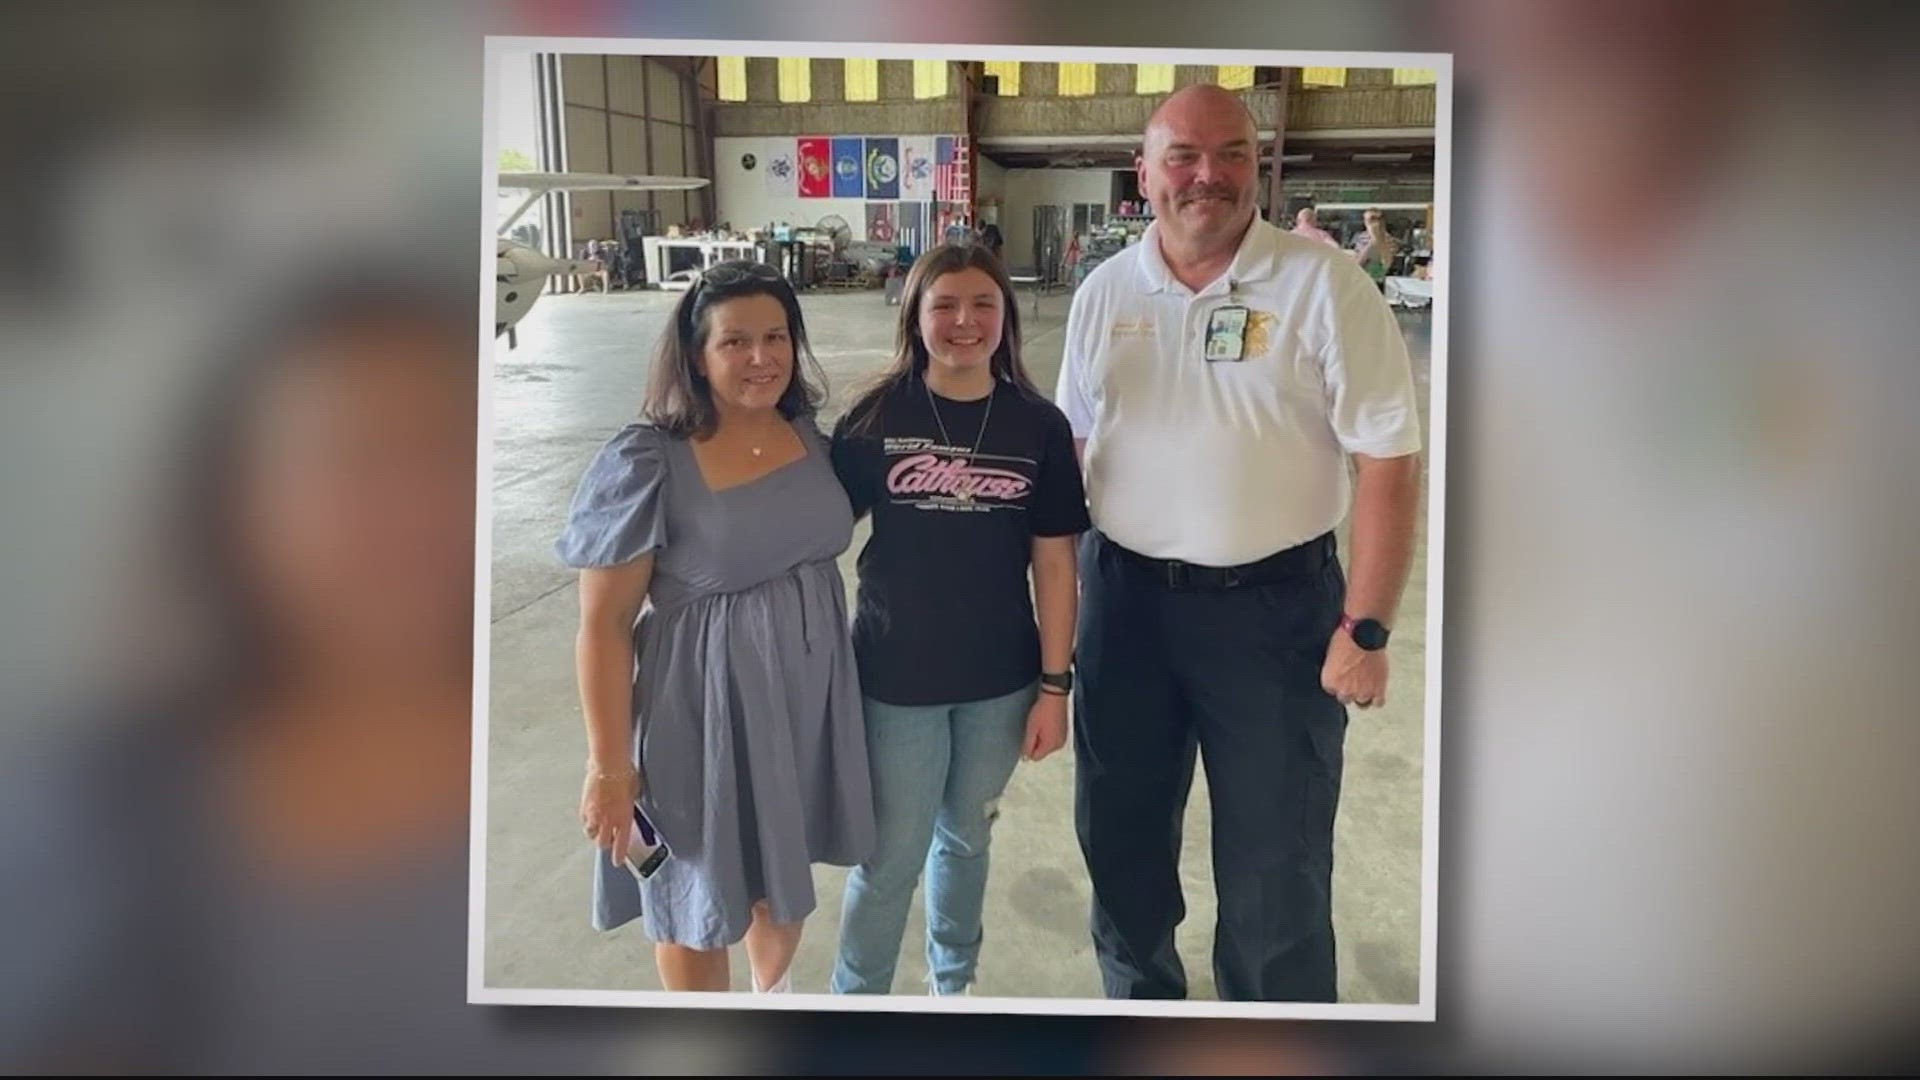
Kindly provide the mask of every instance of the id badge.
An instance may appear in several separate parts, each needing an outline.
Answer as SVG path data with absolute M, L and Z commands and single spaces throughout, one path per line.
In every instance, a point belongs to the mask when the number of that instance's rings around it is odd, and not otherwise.
M 1207 325 L 1204 355 L 1208 362 L 1235 362 L 1244 360 L 1246 333 L 1250 310 L 1243 306 L 1227 306 L 1213 310 Z

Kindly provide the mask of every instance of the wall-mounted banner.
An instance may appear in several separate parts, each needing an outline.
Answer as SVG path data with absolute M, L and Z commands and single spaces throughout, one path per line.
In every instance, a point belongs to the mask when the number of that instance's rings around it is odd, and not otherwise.
M 895 138 L 870 138 L 865 141 L 866 198 L 871 199 L 896 200 L 900 192 L 899 140 Z
M 936 140 L 935 161 L 935 198 L 942 202 L 965 203 L 970 200 L 969 149 L 966 137 L 938 136 Z
M 900 196 L 903 200 L 924 202 L 932 200 L 934 193 L 934 140 L 932 136 L 911 136 L 901 139 L 901 165 Z
M 934 205 L 930 202 L 904 201 L 898 204 L 896 243 L 910 248 L 916 256 L 925 252 L 930 246 L 939 242 L 940 238 L 933 233 Z
M 863 150 L 863 140 L 859 138 L 834 138 L 832 142 L 832 195 L 837 198 L 864 198 L 865 192 Z
M 793 197 L 799 193 L 798 174 L 798 145 L 766 153 L 762 166 L 766 195 Z
M 801 138 L 799 142 L 799 189 L 801 197 L 816 198 L 828 197 L 832 191 L 830 140 L 826 138 Z
M 897 241 L 897 222 L 894 203 L 868 202 L 866 206 L 866 240 L 873 243 L 891 244 Z

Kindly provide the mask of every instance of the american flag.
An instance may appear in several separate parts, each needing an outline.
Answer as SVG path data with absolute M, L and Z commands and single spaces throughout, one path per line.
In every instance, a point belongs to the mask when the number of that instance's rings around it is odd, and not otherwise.
M 969 154 L 966 137 L 940 136 L 936 141 L 935 178 L 934 200 L 942 202 L 965 203 L 969 199 Z

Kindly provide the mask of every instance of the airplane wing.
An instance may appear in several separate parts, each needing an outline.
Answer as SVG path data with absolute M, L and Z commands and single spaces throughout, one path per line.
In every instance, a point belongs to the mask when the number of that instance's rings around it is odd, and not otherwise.
M 581 173 L 503 172 L 498 175 L 498 188 L 542 192 L 577 190 L 688 190 L 708 186 L 709 179 L 692 177 Z
M 504 236 L 517 220 L 542 196 L 553 191 L 628 190 L 642 191 L 698 189 L 711 183 L 707 178 L 687 177 L 584 173 L 503 172 L 498 175 L 498 187 L 503 190 L 527 190 L 529 194 L 499 227 L 498 233 Z

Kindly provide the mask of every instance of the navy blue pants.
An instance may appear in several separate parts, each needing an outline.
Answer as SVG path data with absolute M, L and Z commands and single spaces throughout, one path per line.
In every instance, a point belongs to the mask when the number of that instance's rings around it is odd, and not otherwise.
M 1198 750 L 1208 777 L 1217 917 L 1213 954 L 1214 977 L 1222 1000 L 1334 1002 L 1337 988 L 1331 904 L 1334 823 L 1341 782 L 1347 710 L 1320 686 L 1321 669 L 1344 602 L 1345 582 L 1331 534 L 1229 574 L 1147 560 L 1092 531 L 1083 536 L 1075 718 L 1077 831 L 1092 883 L 1092 931 L 1105 992 L 1109 998 L 1181 999 L 1189 988 L 1173 935 L 1186 910 L 1178 872 L 1183 818 Z

